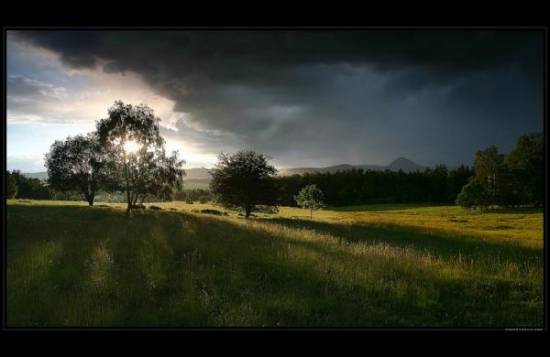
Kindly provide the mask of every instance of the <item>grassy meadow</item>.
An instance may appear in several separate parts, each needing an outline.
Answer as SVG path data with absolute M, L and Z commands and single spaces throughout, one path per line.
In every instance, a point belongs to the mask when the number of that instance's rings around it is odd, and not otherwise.
M 7 326 L 93 326 L 116 327 L 150 326 L 199 327 L 205 326 L 296 327 L 543 327 L 543 212 L 539 209 L 495 210 L 482 213 L 453 206 L 401 205 L 381 205 L 342 207 L 317 211 L 311 220 L 306 209 L 282 207 L 277 214 L 260 213 L 248 221 L 233 212 L 207 204 L 154 203 L 163 210 L 147 209 L 127 214 L 123 204 L 97 204 L 93 208 L 82 202 L 7 200 Z M 220 216 L 202 213 L 203 209 L 214 209 L 228 213 Z

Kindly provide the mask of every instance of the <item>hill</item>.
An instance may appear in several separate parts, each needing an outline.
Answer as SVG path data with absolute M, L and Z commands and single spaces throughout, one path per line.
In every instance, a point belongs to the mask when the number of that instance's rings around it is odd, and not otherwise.
M 205 180 L 210 181 L 211 177 L 209 173 L 208 174 L 209 169 L 203 168 L 192 168 L 188 169 L 185 169 L 186 175 L 183 180 Z
M 380 171 L 388 170 L 393 171 L 397 171 L 401 170 L 407 172 L 421 171 L 425 169 L 425 167 L 414 162 L 406 158 L 400 157 L 393 161 L 387 165 L 353 165 L 345 164 L 326 167 L 318 168 L 313 167 L 305 168 L 288 168 L 280 169 L 279 175 L 284 176 L 294 175 L 296 174 L 301 175 L 305 173 L 323 173 L 349 170 L 354 168 L 358 169 Z
M 354 165 L 344 164 L 318 168 L 314 167 L 298 168 L 283 168 L 279 170 L 279 176 L 301 175 L 305 173 L 324 173 L 350 170 L 354 168 L 359 169 L 381 171 L 388 170 L 393 171 L 397 171 L 401 170 L 407 172 L 421 171 L 426 168 L 406 158 L 401 157 L 396 159 L 387 165 Z M 211 178 L 208 168 L 190 168 L 185 170 L 186 174 L 184 178 L 184 187 L 189 189 L 196 188 L 200 188 L 207 189 Z M 34 173 L 21 173 L 25 176 L 31 178 L 37 178 L 43 180 L 47 179 L 47 172 L 36 172 Z
M 207 189 L 211 178 L 207 171 L 210 169 L 202 168 L 192 168 L 188 169 L 185 169 L 186 175 L 184 178 L 184 189 L 192 189 L 196 188 Z M 23 173 L 21 174 L 29 178 L 36 178 L 45 181 L 47 178 L 47 172 L 36 172 L 32 173 Z
M 184 189 L 208 189 L 211 178 L 210 174 L 208 173 L 209 169 L 203 168 L 192 168 L 188 169 L 185 169 L 186 175 L 183 180 L 184 182 Z
M 401 170 L 405 172 L 408 172 L 421 171 L 425 169 L 423 166 L 419 165 L 412 161 L 408 159 L 401 157 L 391 162 L 386 168 L 391 171 L 397 171 Z
M 34 178 L 39 179 L 43 181 L 47 180 L 47 172 L 35 172 L 33 173 L 20 173 L 24 176 L 28 178 Z

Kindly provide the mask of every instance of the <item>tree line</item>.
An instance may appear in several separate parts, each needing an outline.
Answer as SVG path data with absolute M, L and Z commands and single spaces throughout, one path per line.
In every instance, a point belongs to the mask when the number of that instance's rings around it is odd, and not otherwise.
M 497 148 L 492 146 L 476 153 L 473 167 L 463 166 L 450 170 L 444 164 L 413 173 L 356 169 L 327 173 L 309 173 L 284 177 L 276 176 L 277 169 L 268 163 L 269 158 L 263 154 L 245 149 L 232 155 L 221 153 L 217 165 L 211 171 L 210 190 L 183 190 L 184 161 L 178 159 L 177 152 L 166 153 L 164 140 L 160 135 L 159 118 L 154 115 L 153 110 L 145 105 L 134 106 L 118 101 L 108 110 L 108 117 L 96 122 L 96 132 L 70 137 L 63 141 L 55 141 L 46 155 L 47 187 L 40 180 L 24 177 L 19 171 L 7 172 L 7 198 L 62 199 L 80 197 L 92 206 L 97 194 L 123 195 L 129 210 L 147 201 L 170 200 L 174 199 L 201 202 L 214 201 L 227 207 L 242 209 L 247 218 L 256 210 L 279 206 L 299 206 L 308 208 L 312 211 L 324 205 L 336 206 L 381 203 L 414 203 L 457 204 L 467 207 L 542 205 L 544 201 L 544 145 L 542 132 L 521 136 L 509 155 L 500 154 Z
M 465 165 L 449 171 L 444 165 L 439 165 L 432 169 L 407 173 L 402 171 L 397 172 L 388 170 L 380 171 L 357 169 L 327 173 L 309 173 L 276 178 L 276 183 L 279 189 L 279 204 L 286 206 L 296 206 L 297 204 L 294 198 L 302 187 L 313 184 L 320 188 L 324 195 L 324 202 L 331 206 L 383 203 L 453 203 L 463 187 L 474 174 L 473 170 Z
M 324 202 L 331 206 L 382 203 L 418 203 L 457 204 L 468 208 L 495 206 L 514 207 L 527 205 L 541 207 L 544 201 L 544 142 L 542 133 L 534 133 L 520 136 L 515 146 L 508 155 L 500 154 L 494 145 L 476 153 L 473 167 L 463 166 L 450 170 L 444 165 L 437 165 L 434 169 L 428 168 L 423 171 L 409 172 L 379 171 L 355 169 L 330 173 L 310 173 L 276 178 L 279 194 L 279 205 L 297 206 L 295 197 L 303 186 L 314 185 L 320 188 L 324 195 Z
M 468 182 L 463 188 L 457 198 L 456 203 L 464 207 L 475 207 L 484 208 L 495 205 L 509 207 L 515 207 L 527 205 L 541 207 L 544 202 L 545 177 L 544 164 L 544 139 L 542 133 L 535 133 L 521 136 L 513 149 L 508 155 L 500 154 L 494 145 L 483 150 L 477 151 L 474 164 L 475 175 L 470 178 Z
M 215 198 L 211 191 L 207 189 L 201 189 L 197 188 L 195 189 L 187 189 L 181 190 L 176 192 L 174 196 L 174 200 L 179 201 L 184 201 L 188 203 L 198 202 L 202 203 L 206 203 L 215 200 Z
M 34 178 L 29 178 L 25 176 L 18 170 L 8 171 L 6 173 L 6 192 L 7 198 L 37 199 L 52 199 L 54 195 L 52 189 L 44 185 L 44 184 L 40 179 Z
M 20 170 L 6 170 L 6 196 L 10 199 L 16 198 L 23 199 L 80 201 L 83 199 L 82 194 L 72 190 L 64 191 L 52 188 L 43 181 L 37 178 L 30 178 L 22 174 Z M 209 189 L 185 189 L 183 188 L 176 190 L 173 196 L 173 200 L 178 201 L 184 201 L 188 203 L 198 202 L 203 203 L 214 201 L 214 196 Z M 95 199 L 104 202 L 116 202 L 123 203 L 127 201 L 124 192 L 114 191 L 106 191 L 100 188 L 95 195 Z M 153 194 L 144 198 L 144 202 L 155 202 L 162 201 L 162 198 Z
M 464 165 L 450 171 L 443 165 L 439 165 L 432 169 L 407 173 L 403 172 L 381 171 L 354 169 L 330 173 L 309 173 L 284 177 L 275 176 L 277 170 L 269 164 L 267 156 L 250 151 L 242 151 L 232 155 L 221 154 L 216 168 L 210 172 L 213 177 L 210 187 L 219 202 L 225 206 L 242 208 L 247 218 L 260 207 L 281 205 L 288 206 L 298 205 L 310 209 L 310 215 L 316 209 L 326 204 L 335 206 L 380 203 L 434 203 L 451 204 L 455 203 L 467 208 L 478 207 L 483 208 L 494 205 L 512 207 L 527 205 L 540 207 L 544 201 L 544 148 L 543 137 L 541 133 L 521 135 L 512 151 L 507 155 L 499 154 L 495 146 L 476 152 L 473 169 Z

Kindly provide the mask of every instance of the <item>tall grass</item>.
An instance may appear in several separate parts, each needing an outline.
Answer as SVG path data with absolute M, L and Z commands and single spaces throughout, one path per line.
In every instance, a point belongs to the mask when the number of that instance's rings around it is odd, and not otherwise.
M 285 208 L 277 215 L 262 214 L 251 220 L 244 220 L 233 213 L 226 217 L 194 213 L 189 210 L 210 206 L 165 203 L 162 211 L 145 210 L 128 215 L 118 206 L 89 208 L 72 202 L 10 202 L 8 206 L 7 269 L 7 320 L 9 326 L 268 326 L 328 327 L 341 326 L 541 327 L 543 322 L 543 298 L 542 215 L 540 211 L 494 212 L 480 215 L 453 207 L 407 207 L 316 212 L 312 221 L 304 210 Z

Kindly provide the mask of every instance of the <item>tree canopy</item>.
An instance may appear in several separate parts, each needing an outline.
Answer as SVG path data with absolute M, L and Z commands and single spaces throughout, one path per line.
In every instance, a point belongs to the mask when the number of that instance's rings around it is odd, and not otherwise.
M 474 168 L 475 174 L 467 185 L 465 185 L 457 199 L 457 203 L 465 207 L 486 207 L 492 205 L 508 206 L 531 205 L 539 206 L 543 204 L 544 194 L 544 146 L 542 133 L 522 135 L 518 140 L 513 150 L 507 155 L 499 154 L 497 149 L 494 145 L 476 153 Z
M 322 191 L 314 184 L 303 187 L 295 198 L 298 205 L 303 208 L 308 208 L 310 211 L 310 215 L 312 219 L 313 214 L 313 210 L 318 209 L 323 206 L 323 202 L 324 196 Z
M 315 184 L 323 192 L 325 204 L 334 206 L 388 203 L 454 203 L 457 195 L 473 174 L 471 167 L 463 166 L 453 169 L 447 169 L 443 164 L 434 168 L 428 168 L 423 171 L 410 172 L 380 171 L 357 169 L 333 172 L 307 173 L 303 175 L 276 177 L 279 195 L 279 204 L 286 206 L 296 206 L 295 197 L 304 186 Z
M 211 189 L 216 196 L 219 202 L 226 206 L 240 207 L 244 210 L 246 219 L 260 205 L 271 206 L 275 206 L 277 202 L 277 196 L 276 187 L 273 178 L 277 171 L 274 166 L 268 164 L 268 159 L 265 155 L 251 151 L 246 150 L 230 155 L 223 153 L 219 155 L 216 167 L 210 171 L 212 178 L 210 185 Z
M 46 166 L 48 174 L 48 183 L 51 188 L 62 191 L 74 191 L 79 192 L 86 201 L 92 206 L 97 192 L 101 185 L 107 185 L 112 178 L 110 170 L 111 166 L 108 157 L 108 153 L 101 147 L 97 133 L 90 133 L 85 136 L 79 135 L 73 137 L 69 137 L 64 141 L 55 141 L 50 148 L 50 152 L 46 154 Z
M 14 196 L 7 196 L 10 198 L 40 199 L 52 199 L 52 190 L 43 183 L 40 179 L 34 178 L 29 178 L 24 176 L 21 172 L 17 170 L 11 171 L 13 172 L 7 171 L 8 184 L 12 186 L 11 193 Z M 15 193 L 13 190 L 15 187 Z
M 14 175 L 7 171 L 6 176 L 6 192 L 7 198 L 15 198 L 17 194 L 18 191 L 17 182 Z
M 138 202 L 142 203 L 148 195 L 153 195 L 166 199 L 170 199 L 177 189 L 181 189 L 185 172 L 182 168 L 184 161 L 177 158 L 177 152 L 173 152 L 170 156 L 166 156 L 165 141 L 161 136 L 159 126 L 160 119 L 154 115 L 154 111 L 146 105 L 139 105 L 135 106 L 118 101 L 108 111 L 109 117 L 97 122 L 97 131 L 101 145 L 106 150 L 111 153 L 114 170 L 113 174 L 117 179 L 117 188 L 126 192 L 128 210 L 134 207 Z
M 505 162 L 515 177 L 517 185 L 522 188 L 523 194 L 523 202 L 528 203 L 530 202 L 538 206 L 542 205 L 544 201 L 544 178 L 545 174 L 544 169 L 544 140 L 542 132 L 520 136 L 516 145 L 506 158 Z

